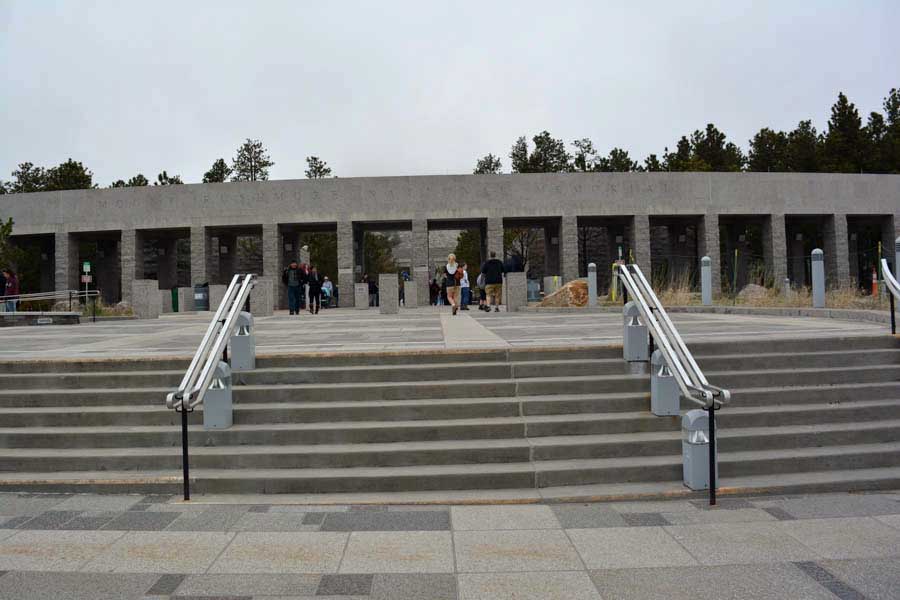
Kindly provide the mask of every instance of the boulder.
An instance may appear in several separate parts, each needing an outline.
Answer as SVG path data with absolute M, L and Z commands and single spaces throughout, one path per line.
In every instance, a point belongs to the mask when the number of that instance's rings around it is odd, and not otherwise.
M 585 307 L 588 303 L 588 284 L 586 279 L 577 279 L 566 284 L 553 293 L 546 297 L 540 302 L 539 306 L 544 307 Z
M 767 297 L 769 293 L 766 287 L 754 284 L 749 284 L 740 290 L 737 296 L 740 301 L 750 302 L 763 299 Z

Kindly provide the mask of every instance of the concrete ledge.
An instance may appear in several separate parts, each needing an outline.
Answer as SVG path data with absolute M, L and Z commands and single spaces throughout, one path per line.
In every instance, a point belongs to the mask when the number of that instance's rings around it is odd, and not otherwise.
M 81 315 L 77 312 L 4 312 L 0 314 L 0 327 L 28 326 L 33 325 L 72 325 L 79 324 Z
M 795 317 L 827 318 L 854 321 L 861 321 L 890 324 L 890 312 L 884 311 L 845 309 L 820 309 L 797 307 L 759 307 L 737 306 L 672 306 L 665 309 L 671 313 L 722 314 L 737 315 Z M 591 308 L 585 307 L 549 307 L 530 306 L 520 308 L 519 312 L 531 313 L 560 314 L 605 313 L 621 313 L 621 307 L 615 306 L 607 306 Z

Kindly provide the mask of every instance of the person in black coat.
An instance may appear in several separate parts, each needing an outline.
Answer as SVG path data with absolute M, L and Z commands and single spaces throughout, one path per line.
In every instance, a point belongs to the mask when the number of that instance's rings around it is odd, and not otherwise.
M 319 274 L 316 267 L 312 266 L 309 273 L 308 272 L 307 280 L 309 299 L 309 310 L 311 314 L 318 314 L 321 304 L 321 297 L 323 280 Z

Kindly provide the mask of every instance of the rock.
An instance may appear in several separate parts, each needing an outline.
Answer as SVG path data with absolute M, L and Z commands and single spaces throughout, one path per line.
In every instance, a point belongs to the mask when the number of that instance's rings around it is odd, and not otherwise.
M 737 298 L 743 301 L 747 301 L 760 300 L 768 296 L 769 293 L 766 287 L 754 284 L 748 284 L 738 293 Z
M 539 305 L 542 307 L 585 307 L 588 303 L 588 285 L 586 279 L 577 279 L 566 284 L 550 295 L 544 298 Z

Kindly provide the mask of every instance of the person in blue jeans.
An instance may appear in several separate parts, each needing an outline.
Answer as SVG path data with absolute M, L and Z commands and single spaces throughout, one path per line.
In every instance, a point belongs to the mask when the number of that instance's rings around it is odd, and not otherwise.
M 290 315 L 298 315 L 300 310 L 301 300 L 303 293 L 305 274 L 296 261 L 292 261 L 287 269 L 285 269 L 282 275 L 282 281 L 287 286 L 289 311 Z
M 471 302 L 471 291 L 467 268 L 467 264 L 463 262 L 462 267 L 463 273 L 459 283 L 460 283 L 461 293 L 461 306 L 460 310 L 469 311 L 468 307 Z

